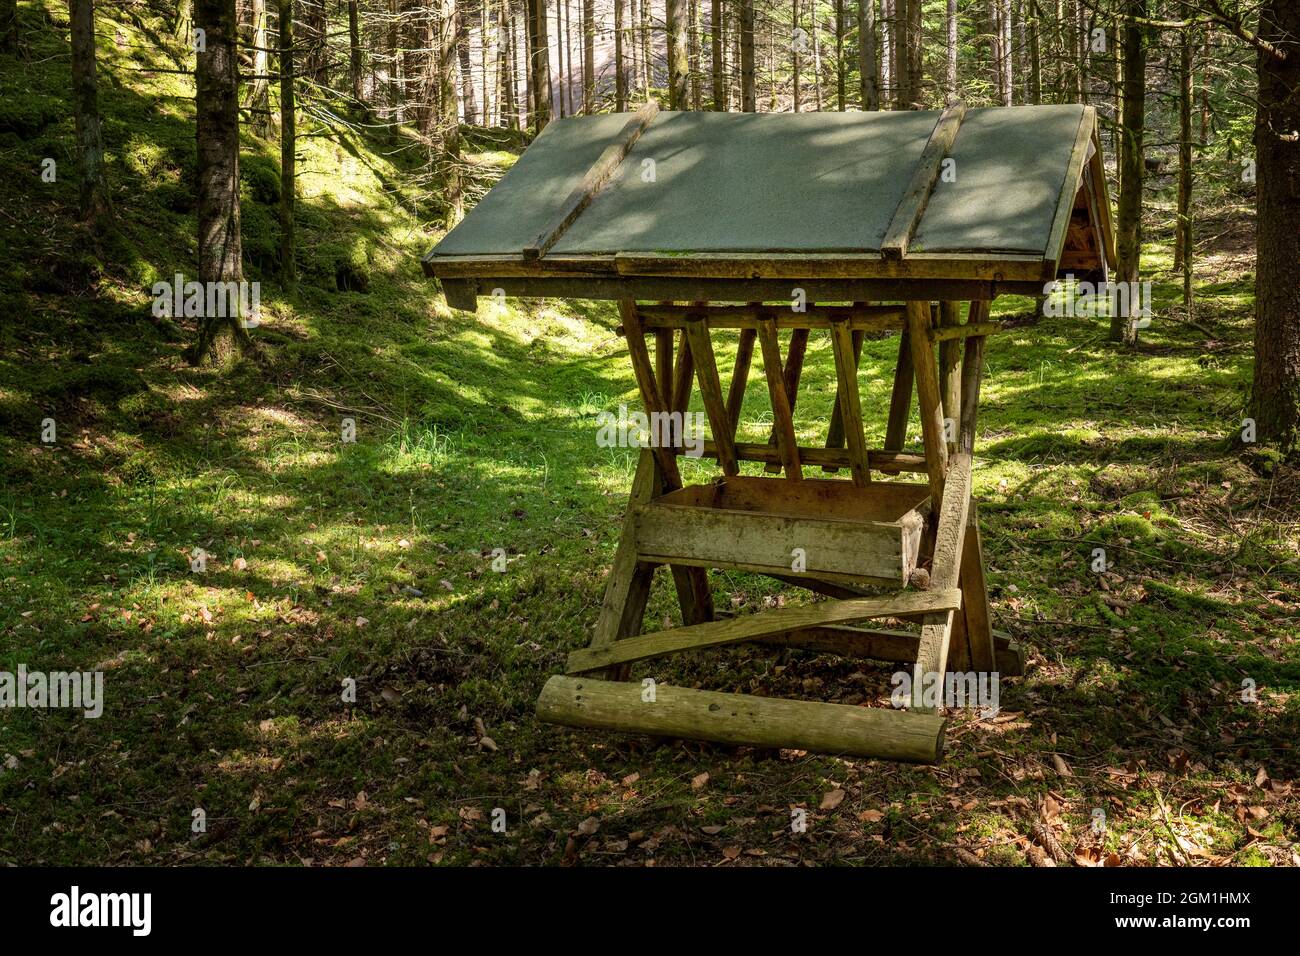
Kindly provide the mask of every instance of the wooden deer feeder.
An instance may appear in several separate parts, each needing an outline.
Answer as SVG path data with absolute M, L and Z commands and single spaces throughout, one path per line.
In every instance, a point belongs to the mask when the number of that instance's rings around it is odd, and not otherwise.
M 991 628 L 971 473 L 985 337 L 998 331 L 988 306 L 1001 293 L 1039 295 L 1057 275 L 1104 276 L 1114 254 L 1095 110 L 1076 105 L 909 112 L 754 114 L 662 112 L 652 102 L 636 113 L 566 119 L 551 124 L 470 214 L 423 261 L 454 307 L 473 310 L 480 294 L 615 299 L 646 413 L 685 412 L 697 383 L 711 434 L 703 449 L 722 472 L 711 484 L 682 485 L 679 442 L 642 450 L 614 563 L 589 647 L 570 653 L 566 675 L 549 679 L 536 706 L 541 719 L 573 726 L 915 761 L 936 761 L 942 754 L 944 718 L 921 689 L 950 670 L 1019 674 L 1020 651 Z M 658 686 L 651 695 L 628 677 L 635 662 L 742 642 L 816 649 L 912 665 L 914 699 L 906 711 Z M 805 349 L 813 335 L 830 337 L 839 390 L 823 447 L 799 446 L 794 421 Z M 714 612 L 707 570 L 735 569 L 766 574 L 831 599 L 736 616 Z M 883 449 L 866 447 L 857 368 L 866 333 L 901 333 Z M 757 343 L 774 422 L 768 442 L 737 441 L 738 418 Z M 652 575 L 669 568 L 686 622 L 681 627 L 642 633 Z M 737 334 L 735 366 L 725 388 L 715 359 L 715 337 Z M 914 391 L 924 447 L 904 448 Z M 895 480 L 901 472 L 925 476 L 915 484 Z

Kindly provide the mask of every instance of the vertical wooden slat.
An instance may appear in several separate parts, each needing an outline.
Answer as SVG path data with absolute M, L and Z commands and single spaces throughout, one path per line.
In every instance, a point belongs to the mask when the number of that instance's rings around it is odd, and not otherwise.
M 797 404 L 799 388 L 809 334 L 809 329 L 793 329 L 785 359 L 785 369 L 784 384 L 792 415 Z M 765 466 L 765 473 L 775 474 L 781 471 L 782 465 L 776 462 L 771 462 Z M 775 429 L 769 437 L 769 445 L 775 445 L 776 441 Z
M 713 436 L 718 452 L 719 462 L 725 476 L 733 476 L 739 474 L 735 453 L 734 442 L 707 323 L 702 316 L 691 316 L 687 323 L 687 337 L 694 360 L 698 382 Z
M 970 503 L 971 458 L 961 453 L 954 457 L 950 474 L 940 506 L 931 569 L 931 588 L 944 589 L 958 586 Z M 955 615 L 959 610 L 924 615 L 913 678 L 913 710 L 930 713 L 938 710 L 922 699 L 928 675 L 937 675 L 941 680 L 946 668 Z M 929 343 L 923 332 L 914 325 L 911 329 L 914 343 L 919 338 Z M 922 377 L 920 356 L 917 356 L 917 383 L 920 390 Z
M 961 402 L 959 445 L 961 451 L 972 454 L 975 434 L 986 339 L 982 336 L 972 336 L 966 340 L 960 378 Z M 987 301 L 971 302 L 968 321 L 974 322 L 987 320 L 989 305 Z
M 678 346 L 671 391 L 672 395 L 672 410 L 683 413 L 688 410 L 694 377 L 694 361 L 684 329 L 677 338 Z
M 671 406 L 672 397 L 671 390 L 674 346 L 673 333 L 672 329 L 658 329 L 654 331 L 655 343 L 655 358 L 656 380 L 661 392 L 661 399 Z
M 731 426 L 731 433 L 734 439 L 738 428 L 741 410 L 752 361 L 756 332 L 754 328 L 742 328 L 739 333 L 737 344 L 737 351 L 727 398 L 727 411 Z
M 862 486 L 870 483 L 870 477 L 862 423 L 856 366 L 853 356 L 852 336 L 845 321 L 832 321 L 830 331 L 838 383 L 839 402 L 853 480 L 856 485 Z
M 791 480 L 802 480 L 802 473 L 789 398 L 785 390 L 784 369 L 781 358 L 775 318 L 769 316 L 761 320 L 757 332 L 761 345 L 765 376 L 767 380 L 777 442 L 787 478 Z
M 972 501 L 969 507 L 968 521 L 961 562 L 960 585 L 963 595 L 962 614 L 970 650 L 970 667 L 976 671 L 991 672 L 997 669 L 995 648 L 979 528 L 977 505 Z
M 962 350 L 960 339 L 951 339 L 940 342 L 938 349 L 939 384 L 946 434 L 951 436 L 951 440 L 946 442 L 948 455 L 952 454 L 958 449 L 959 437 L 957 429 L 960 419 L 961 399 L 959 365 Z M 958 303 L 950 301 L 940 302 L 940 327 L 960 325 L 960 312 Z
M 619 307 L 633 367 L 647 415 L 653 417 L 657 413 L 661 414 L 670 410 L 663 398 L 656 381 L 645 339 L 645 332 L 634 302 L 630 300 L 620 300 Z M 674 487 L 680 487 L 681 479 L 677 464 L 675 450 L 655 444 L 653 452 L 666 480 Z
M 844 430 L 837 387 L 837 396 L 832 412 L 826 443 L 826 448 L 844 448 Z M 866 333 L 862 331 L 853 331 L 852 336 L 854 363 L 855 371 L 860 365 L 861 353 Z M 838 466 L 823 466 L 822 471 L 831 473 L 838 472 Z M 859 306 L 865 303 L 854 303 Z
M 908 301 L 907 306 L 909 335 L 914 373 L 931 494 L 932 506 L 943 500 L 944 485 L 947 468 L 947 450 L 944 440 L 941 403 L 934 350 L 929 338 L 930 319 L 929 303 L 922 301 Z
M 909 333 L 905 327 L 899 339 L 899 347 L 887 426 L 884 450 L 891 451 L 901 451 L 906 441 L 907 426 L 910 418 L 912 404 L 913 376 L 912 358 Z M 897 474 L 897 469 L 882 469 L 888 474 Z

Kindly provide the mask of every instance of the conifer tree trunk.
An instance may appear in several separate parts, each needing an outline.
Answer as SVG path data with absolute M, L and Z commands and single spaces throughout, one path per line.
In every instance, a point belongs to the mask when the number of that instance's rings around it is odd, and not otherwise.
M 1119 279 L 1124 282 L 1137 282 L 1140 261 L 1141 237 L 1141 208 L 1144 172 L 1143 153 L 1145 98 L 1145 71 L 1146 59 L 1144 27 L 1130 20 L 1124 26 L 1124 72 L 1120 166 L 1121 172 L 1116 227 L 1116 238 Z M 1116 315 L 1111 318 L 1110 337 L 1112 341 L 1134 342 L 1136 334 L 1131 317 Z M 1146 19 L 1146 0 L 1127 0 L 1126 11 L 1131 17 Z
M 712 78 L 712 108 L 716 111 L 727 111 L 729 107 L 728 100 L 728 86 L 726 82 L 724 59 L 724 34 L 723 13 L 721 0 L 711 0 L 710 13 L 711 66 Z
M 739 32 L 742 112 L 756 112 L 756 72 L 754 42 L 754 0 L 740 0 L 740 17 Z
M 104 166 L 105 161 L 98 104 L 93 0 L 70 0 L 72 95 L 77 142 L 77 152 L 80 182 L 79 205 L 82 220 L 95 225 L 110 218 L 112 210 Z
M 686 0 L 666 0 L 666 27 L 668 78 L 669 110 L 688 110 L 687 89 L 688 63 L 687 38 L 687 12 L 685 8 Z
M 861 91 L 861 106 L 863 110 L 873 111 L 880 109 L 880 70 L 877 51 L 877 25 L 875 11 L 875 0 L 858 0 L 859 44 L 859 60 Z

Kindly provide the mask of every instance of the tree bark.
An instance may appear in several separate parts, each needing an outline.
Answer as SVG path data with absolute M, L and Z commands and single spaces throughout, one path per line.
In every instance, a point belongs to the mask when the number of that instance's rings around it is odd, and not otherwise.
M 589 115 L 595 111 L 595 95 L 596 83 L 594 50 L 595 42 L 595 7 L 594 0 L 583 0 L 583 108 L 585 114 Z
M 701 45 L 699 0 L 689 0 L 688 49 L 688 61 L 691 110 L 700 111 L 702 107 L 701 72 Z
M 1030 63 L 1029 92 L 1030 102 L 1034 105 L 1042 105 L 1042 83 L 1041 66 L 1039 16 L 1037 0 L 1027 0 L 1028 4 L 1027 17 L 1027 27 Z
M 923 61 L 922 0 L 906 0 L 906 38 L 905 45 L 908 95 L 905 105 L 906 109 L 921 109 L 924 105 L 922 101 Z
M 280 268 L 282 283 L 289 290 L 296 284 L 295 212 L 296 164 L 296 126 L 294 84 L 295 68 L 293 46 L 293 0 L 278 0 L 278 47 L 280 82 L 280 142 L 281 152 L 280 227 Z
M 1174 270 L 1182 270 L 1184 283 L 1184 305 L 1190 318 L 1191 306 L 1191 281 L 1192 267 L 1191 242 L 1192 226 L 1190 206 L 1192 191 L 1192 111 L 1193 89 L 1192 44 L 1191 28 L 1179 30 L 1179 92 L 1178 99 L 1179 133 L 1178 144 L 1179 164 L 1175 229 Z
M 364 103 L 362 57 L 360 34 L 358 0 L 348 0 L 349 32 L 349 67 L 352 96 L 359 103 Z M 260 0 L 254 0 L 255 4 Z
M 841 112 L 845 111 L 847 107 L 846 97 L 847 67 L 844 54 L 846 21 L 844 9 L 844 0 L 835 0 L 834 12 L 835 16 L 835 43 L 836 55 L 835 64 L 837 95 L 837 110 Z
M 478 106 L 472 71 L 468 24 L 464 14 L 453 0 L 444 3 L 444 10 L 449 9 L 454 21 L 456 52 L 460 67 L 461 97 L 464 113 L 464 122 L 468 125 L 475 125 L 478 120 Z M 451 105 L 452 115 L 457 114 L 454 98 Z
M 250 114 L 250 127 L 255 135 L 266 139 L 270 134 L 269 93 L 269 59 L 267 49 L 268 40 L 266 0 L 251 0 L 252 75 L 248 84 L 249 90 L 246 104 Z
M 792 0 L 792 42 L 791 46 L 793 91 L 793 111 L 797 113 L 801 111 L 801 52 L 803 40 L 800 34 L 799 7 L 799 0 Z
M 877 31 L 875 7 L 876 0 L 858 0 L 859 44 L 859 60 L 861 91 L 861 105 L 863 110 L 873 111 L 880 109 L 880 70 L 877 51 Z
M 946 52 L 945 75 L 945 104 L 950 104 L 957 98 L 957 40 L 958 36 L 957 21 L 957 0 L 947 0 L 946 19 Z
M 740 15 L 739 32 L 742 112 L 756 112 L 756 85 L 754 39 L 754 0 L 740 0 Z
M 1257 264 L 1256 295 L 1255 362 L 1249 414 L 1255 419 L 1259 438 L 1276 442 L 1286 453 L 1294 452 L 1300 443 L 1300 278 L 1297 274 L 1300 257 L 1300 119 L 1300 5 L 1291 0 L 1264 0 L 1259 17 L 1259 37 L 1276 48 L 1283 56 L 1257 50 L 1258 100 L 1255 128 Z
M 721 0 L 711 0 L 710 13 L 711 64 L 712 80 L 712 108 L 716 111 L 727 111 L 729 107 L 728 98 L 728 87 L 726 80 L 723 51 L 724 47 L 723 12 Z
M 1119 279 L 1124 282 L 1137 282 L 1140 261 L 1141 241 L 1141 212 L 1144 171 L 1143 152 L 1145 100 L 1145 28 L 1129 19 L 1124 26 L 1123 102 L 1121 123 L 1123 130 L 1120 161 L 1121 174 L 1116 225 L 1116 237 Z M 1111 318 L 1110 337 L 1112 341 L 1134 342 L 1136 334 L 1132 317 L 1117 315 Z M 1127 0 L 1126 11 L 1130 17 L 1146 18 L 1146 0 Z
M 529 21 L 531 25 L 531 42 L 530 71 L 534 92 L 534 119 L 536 132 L 540 133 L 549 122 L 552 114 L 552 88 L 551 83 L 545 0 L 525 0 L 529 5 L 530 12 Z
M 625 0 L 614 0 L 614 12 L 615 16 L 614 31 L 615 88 L 616 112 L 626 111 L 628 103 L 627 86 L 624 62 L 624 25 Z
M 242 256 L 240 228 L 238 78 L 235 0 L 196 0 L 196 26 L 205 31 L 205 49 L 196 56 L 196 107 L 198 239 L 198 279 L 203 285 L 242 281 Z M 193 355 L 196 361 L 210 360 L 223 365 L 243 354 L 249 341 L 239 315 L 204 314 L 200 319 L 199 336 Z M 220 309 L 204 311 L 232 312 L 238 310 Z
M 70 0 L 71 32 L 71 58 L 72 88 L 80 181 L 79 207 L 82 220 L 95 226 L 111 218 L 112 208 L 106 179 L 100 117 L 98 108 L 93 0 Z
M 685 9 L 686 0 L 666 0 L 666 27 L 668 78 L 669 110 L 684 110 L 688 108 L 687 96 L 688 55 L 687 48 L 687 13 Z
M 455 0 L 440 0 L 440 16 L 438 26 L 438 106 L 437 143 L 444 186 L 443 206 L 445 226 L 449 231 L 463 219 L 464 209 L 460 166 L 461 158 L 461 141 L 456 96 L 456 81 L 457 61 L 462 49 L 468 58 L 467 46 L 460 42 L 461 22 L 457 14 Z M 468 118 L 470 106 L 467 102 L 466 110 Z

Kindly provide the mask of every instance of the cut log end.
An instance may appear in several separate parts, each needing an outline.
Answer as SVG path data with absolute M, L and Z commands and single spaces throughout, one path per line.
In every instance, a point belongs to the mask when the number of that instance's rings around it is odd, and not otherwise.
M 934 764 L 943 757 L 945 718 L 932 714 L 706 691 L 662 685 L 654 686 L 652 695 L 640 684 L 605 681 L 586 677 L 554 676 L 547 682 L 537 702 L 537 716 L 543 721 L 567 726 L 666 737 L 676 737 L 758 747 L 799 749 L 813 752 Z

